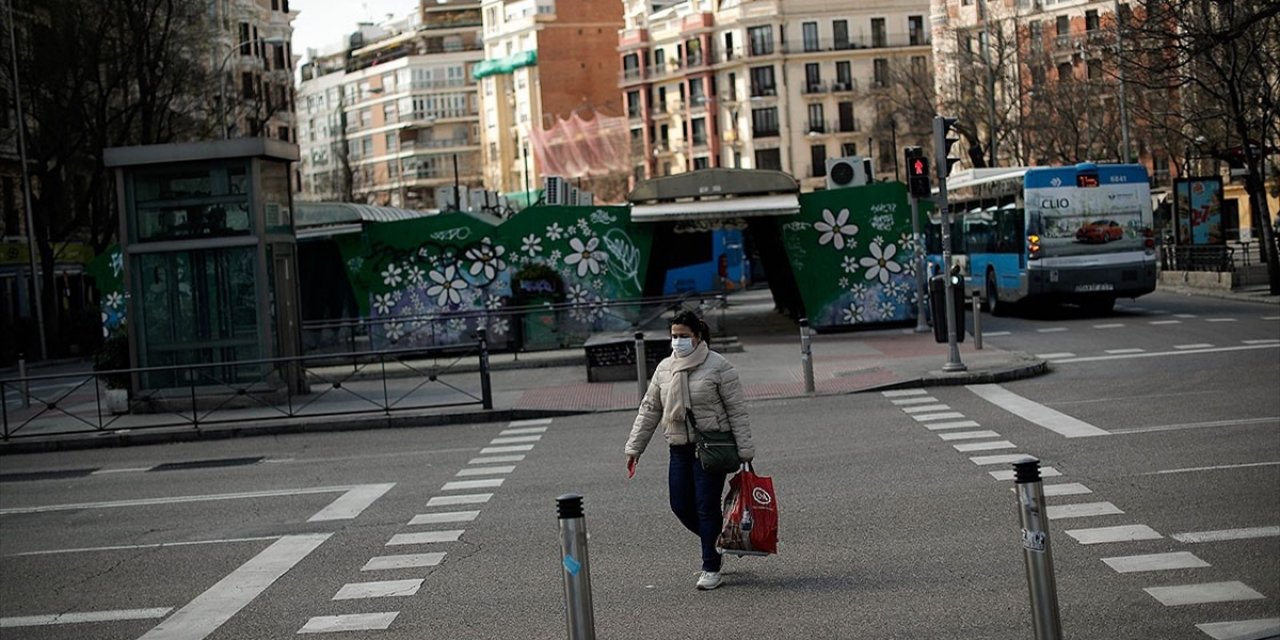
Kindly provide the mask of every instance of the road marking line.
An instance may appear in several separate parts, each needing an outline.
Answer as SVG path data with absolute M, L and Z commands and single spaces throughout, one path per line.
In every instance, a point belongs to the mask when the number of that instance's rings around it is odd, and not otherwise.
M 1267 618 L 1262 619 L 1231 621 L 1198 624 L 1195 626 L 1214 640 L 1268 640 L 1280 636 L 1280 618 Z
M 459 471 L 455 476 L 476 476 L 500 474 L 510 473 L 515 470 L 515 466 L 508 465 L 504 466 L 492 466 L 465 468 Z
M 499 463 L 516 462 L 523 461 L 526 455 L 509 455 L 503 456 L 480 457 L 469 460 L 467 464 L 472 465 L 478 465 Z
M 1072 537 L 1079 543 L 1084 545 L 1157 539 L 1164 537 L 1147 525 L 1122 525 L 1107 527 L 1067 530 L 1063 532 Z
M 931 404 L 927 405 L 902 407 L 899 408 L 904 412 L 910 414 L 932 412 L 947 411 L 951 409 L 948 405 L 942 404 Z
M 1103 324 L 1093 325 L 1093 328 L 1098 329 L 1104 329 L 1121 328 L 1127 326 L 1123 323 L 1109 323 L 1107 324 Z
M 151 467 L 137 467 L 133 468 L 100 469 L 94 471 L 89 475 L 102 475 L 120 473 L 125 473 L 144 472 L 149 471 Z
M 549 428 L 544 426 L 542 427 L 533 427 L 509 429 L 504 430 L 499 433 L 500 436 L 510 436 L 528 434 L 538 434 L 545 433 Z
M 979 431 L 948 432 L 936 434 L 944 441 L 972 439 L 982 439 L 999 437 L 999 433 L 989 430 L 983 430 Z
M 1152 475 L 1171 474 L 1193 472 L 1244 468 L 1280 465 L 1280 461 L 1272 462 L 1246 463 L 1239 464 L 1186 468 L 1148 472 L 1140 475 Z
M 908 398 L 904 398 L 892 400 L 892 404 L 899 406 L 935 403 L 939 402 L 936 398 L 930 397 L 910 397 Z
M 1248 345 L 1254 345 L 1267 344 L 1280 343 L 1280 339 L 1261 339 L 1257 340 L 1243 340 L 1242 343 Z
M 436 566 L 440 564 L 446 556 L 446 552 L 431 552 L 431 553 L 378 556 L 371 559 L 362 567 L 361 571 L 369 571 L 390 570 Z
M 1012 332 L 1008 331 L 986 332 L 984 330 L 983 335 L 986 337 L 996 337 L 1007 336 L 1012 335 Z
M 1113 360 L 1131 358 L 1154 357 L 1190 354 L 1213 353 L 1280 347 L 1280 343 L 1272 343 L 1270 344 L 1224 347 L 1199 350 L 1187 350 L 1167 352 L 1149 352 L 1138 354 L 1134 354 L 1107 356 L 1082 357 L 1057 361 L 1059 364 Z
M 937 420 L 943 420 L 961 418 L 965 417 L 962 413 L 954 412 L 946 412 L 942 413 L 938 413 L 914 415 L 910 416 L 919 422 L 923 422 Z
M 342 586 L 332 599 L 332 601 L 384 597 L 401 597 L 412 596 L 419 591 L 424 579 L 407 579 L 403 580 L 379 581 L 356 583 L 349 583 Z
M 290 496 L 324 493 L 346 492 L 365 485 L 317 487 L 295 489 L 275 490 L 222 494 L 197 495 L 99 502 L 50 505 L 31 507 L 20 507 L 0 509 L 0 515 L 50 512 L 54 511 L 163 505 L 194 502 Z
M 492 493 L 483 493 L 479 494 L 472 494 L 448 496 L 439 496 L 430 498 L 425 507 L 447 506 L 451 506 L 467 504 L 479 504 L 488 502 L 493 495 Z
M 966 443 L 953 445 L 953 448 L 960 452 L 967 452 L 1017 448 L 1012 442 L 1006 441 L 990 441 L 988 442 Z
M 1149 324 L 1154 325 L 1161 325 L 1180 324 L 1182 320 L 1160 320 L 1158 321 L 1149 321 Z
M 252 542 L 281 539 L 281 535 L 268 536 L 181 542 L 128 545 L 118 545 L 98 547 L 78 548 L 22 552 L 10 555 L 9 557 L 48 555 L 89 552 L 109 551 L 171 547 L 212 544 Z
M 481 512 L 477 510 L 472 511 L 444 512 L 417 515 L 407 524 L 410 526 L 433 524 L 463 522 L 473 521 Z
M 1051 328 L 1044 328 L 1035 330 L 1039 333 L 1047 333 L 1064 332 L 1069 330 L 1065 327 L 1053 327 Z
M 1104 502 L 1081 503 L 1047 506 L 1046 511 L 1047 517 L 1051 520 L 1068 518 L 1123 514 L 1123 511 L 1110 502 Z
M 1239 320 L 1235 318 L 1210 318 L 1205 320 L 1208 322 L 1215 323 L 1224 322 L 1236 322 Z
M 507 453 L 522 452 L 531 451 L 535 446 L 531 444 L 525 444 L 521 445 L 494 446 L 482 448 L 479 452 L 481 455 Z
M 457 542 L 465 530 L 446 530 L 444 531 L 438 531 L 396 534 L 387 542 L 385 546 L 395 546 L 425 544 L 453 542 Z
M 66 624 L 89 623 L 164 618 L 173 608 L 150 608 L 142 609 L 110 610 L 87 612 L 73 612 L 54 614 L 0 618 L 0 628 L 43 626 Z
M 507 426 L 513 428 L 518 427 L 526 427 L 548 425 L 552 424 L 552 418 L 539 418 L 537 419 L 531 419 L 512 421 Z
M 1049 497 L 1075 495 L 1092 494 L 1091 490 L 1081 483 L 1062 483 L 1056 484 L 1042 485 L 1043 496 Z
M 966 387 L 982 398 L 1028 421 L 1039 425 L 1068 438 L 1088 437 L 1110 435 L 1107 431 L 1072 417 L 1013 393 L 996 384 L 966 385 Z
M 309 518 L 307 522 L 312 522 L 353 519 L 360 515 L 365 509 L 395 486 L 395 483 L 365 485 L 354 488 L 339 497 L 327 506 Z
M 1280 320 L 1280 316 L 1264 316 L 1259 319 L 1266 320 Z
M 996 480 L 1010 481 L 1014 479 L 1014 469 L 1007 469 L 1005 470 L 991 471 L 987 472 Z M 1041 477 L 1055 477 L 1060 476 L 1063 474 L 1054 467 L 1042 467 L 1040 471 Z
M 1280 526 L 1257 527 L 1211 531 L 1191 532 L 1170 535 L 1170 537 L 1180 542 L 1187 543 L 1201 543 L 1259 538 L 1280 536 Z
M 1147 593 L 1166 606 L 1172 606 L 1265 599 L 1263 595 L 1239 581 L 1220 582 L 1144 588 Z
M 543 436 L 539 434 L 537 435 L 529 435 L 505 437 L 497 437 L 491 440 L 490 444 L 495 445 L 499 445 L 525 443 L 536 442 L 540 441 Z
M 1068 358 L 1072 358 L 1077 355 L 1075 353 L 1065 352 L 1060 353 L 1035 354 L 1035 357 L 1047 360 Z
M 928 392 L 922 389 L 906 389 L 904 390 L 891 390 L 882 392 L 882 396 L 891 398 L 898 397 L 916 396 L 921 395 L 926 395 Z
M 1214 347 L 1214 344 L 1204 343 L 1193 343 L 1195 344 L 1174 345 L 1174 349 L 1182 350 L 1197 349 L 1209 349 Z
M 1199 317 L 1195 314 L 1190 314 L 1183 313 L 1179 314 L 1174 314 L 1174 317 L 1179 318 L 1189 319 Z
M 444 484 L 441 489 L 442 491 L 465 490 L 481 488 L 498 487 L 502 485 L 505 480 L 504 478 L 494 478 L 492 479 L 485 479 L 458 481 L 451 481 Z
M 996 464 L 1010 464 L 1021 461 L 1027 457 L 1027 454 L 1002 454 L 996 455 L 970 457 L 971 462 L 977 465 L 982 466 Z
M 1120 354 L 1141 353 L 1145 351 L 1145 349 L 1137 348 L 1127 348 L 1121 349 L 1106 350 L 1105 353 L 1110 354 Z
M 1128 573 L 1210 567 L 1211 565 L 1189 552 L 1173 552 L 1105 558 L 1101 560 L 1118 573 Z
M 370 613 L 312 617 L 297 633 L 325 633 L 351 631 L 387 630 L 400 612 L 392 612 Z
M 326 541 L 332 533 L 284 536 L 224 578 L 142 636 L 138 640 L 199 640 L 211 634 L 264 591 L 280 577 Z
M 934 431 L 948 429 L 981 427 L 981 425 L 975 421 L 969 420 L 961 420 L 963 421 L 943 422 L 923 425 L 929 430 Z

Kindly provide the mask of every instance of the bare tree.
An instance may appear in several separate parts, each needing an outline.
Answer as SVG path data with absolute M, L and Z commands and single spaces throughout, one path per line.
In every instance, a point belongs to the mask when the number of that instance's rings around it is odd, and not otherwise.
M 892 131 L 898 147 L 915 146 L 926 147 L 929 143 L 936 99 L 935 80 L 932 67 L 928 65 L 923 55 L 913 59 L 895 58 L 888 63 L 886 81 L 871 91 L 870 96 L 877 114 L 877 130 L 882 136 L 885 132 Z
M 1060 165 L 1091 161 L 1120 161 L 1124 158 L 1122 129 L 1128 124 L 1121 122 L 1116 75 L 1105 73 L 1102 57 L 1090 57 L 1088 49 L 1081 46 L 1068 52 L 1067 59 L 1055 67 L 1053 56 L 1041 49 L 1032 48 L 1024 57 L 1024 65 L 1031 78 L 1022 91 L 1022 115 L 1023 141 L 1030 160 L 1036 164 Z
M 993 20 L 986 28 L 961 30 L 954 33 L 959 43 L 953 58 L 940 65 L 953 71 L 940 78 L 938 107 L 940 112 L 958 119 L 954 129 L 963 136 L 970 165 L 978 168 L 1000 163 L 1004 159 L 1011 159 L 1020 164 L 1027 162 L 1020 138 L 1021 129 L 1019 108 L 1020 82 L 1018 75 L 1018 56 L 1017 33 L 1008 21 Z
M 1149 90 L 1164 92 L 1174 100 L 1166 113 L 1150 113 L 1151 121 L 1161 124 L 1170 137 L 1178 139 L 1184 149 L 1195 148 L 1199 152 L 1241 167 L 1246 171 L 1245 185 L 1266 252 L 1271 294 L 1280 294 L 1280 267 L 1266 195 L 1266 159 L 1276 157 L 1280 148 L 1280 4 L 1272 0 L 1135 0 L 1132 15 L 1122 16 L 1124 40 L 1123 60 L 1134 81 Z

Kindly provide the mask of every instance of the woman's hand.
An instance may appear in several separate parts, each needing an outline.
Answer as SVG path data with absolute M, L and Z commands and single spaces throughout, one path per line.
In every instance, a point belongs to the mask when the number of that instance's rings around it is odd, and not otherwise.
M 628 478 L 634 477 L 637 463 L 638 459 L 636 456 L 628 455 L 626 457 L 626 462 Z

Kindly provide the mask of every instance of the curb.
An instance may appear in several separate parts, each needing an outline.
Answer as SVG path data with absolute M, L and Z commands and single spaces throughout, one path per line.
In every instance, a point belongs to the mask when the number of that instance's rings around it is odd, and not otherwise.
M 1254 295 L 1238 293 L 1227 290 L 1220 291 L 1216 290 L 1169 286 L 1159 286 L 1157 291 L 1177 295 L 1202 297 L 1234 301 L 1258 304 L 1280 305 L 1280 296 L 1272 296 L 1268 294 Z

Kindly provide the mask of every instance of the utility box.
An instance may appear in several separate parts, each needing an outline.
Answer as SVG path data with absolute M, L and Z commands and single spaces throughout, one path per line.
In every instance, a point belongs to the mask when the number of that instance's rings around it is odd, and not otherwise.
M 947 318 L 945 311 L 945 292 L 946 280 L 944 276 L 938 275 L 929 279 L 929 299 L 934 335 L 937 343 L 949 343 Z M 965 335 L 965 303 L 962 289 L 954 283 L 960 279 L 953 276 L 953 303 L 955 310 L 955 318 L 958 326 L 957 337 L 957 342 L 963 342 Z

